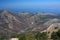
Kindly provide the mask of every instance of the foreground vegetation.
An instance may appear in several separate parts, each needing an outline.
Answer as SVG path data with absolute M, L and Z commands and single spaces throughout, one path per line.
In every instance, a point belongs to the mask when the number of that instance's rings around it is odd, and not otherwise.
M 41 32 L 36 33 L 31 32 L 24 34 L 13 35 L 9 36 L 4 36 L 4 35 L 0 33 L 0 40 L 8 39 L 11 38 L 16 38 L 16 37 L 20 39 L 18 40 L 48 40 L 48 37 L 46 32 L 40 33 Z M 53 32 L 51 36 L 51 39 L 56 40 L 60 40 L 60 30 L 56 31 L 58 32 Z
M 60 30 L 56 31 L 58 32 L 53 32 L 51 36 L 51 39 L 56 40 L 60 40 Z
M 16 38 L 16 37 L 20 39 L 18 40 L 47 40 L 48 36 L 47 38 L 47 33 L 43 32 L 44 33 L 37 32 L 39 33 L 28 32 L 30 33 L 22 34 L 15 35 L 9 36 L 5 36 L 1 34 L 0 35 L 0 40 L 8 39 L 7 40 L 10 38 Z

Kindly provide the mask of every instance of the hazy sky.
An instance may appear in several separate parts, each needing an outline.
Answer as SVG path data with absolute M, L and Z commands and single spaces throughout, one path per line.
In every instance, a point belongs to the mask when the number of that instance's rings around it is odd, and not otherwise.
M 0 0 L 0 10 L 9 10 L 13 11 L 11 10 L 16 11 L 33 11 L 33 12 L 37 11 L 40 12 L 38 11 L 49 12 L 59 12 L 60 14 L 59 10 L 60 12 L 60 0 Z

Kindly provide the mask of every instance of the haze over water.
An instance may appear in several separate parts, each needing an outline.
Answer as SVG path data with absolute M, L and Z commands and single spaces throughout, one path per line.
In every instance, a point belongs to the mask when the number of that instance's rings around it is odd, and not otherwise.
M 15 12 L 49 12 L 60 13 L 60 0 L 0 0 L 0 10 L 9 10 Z

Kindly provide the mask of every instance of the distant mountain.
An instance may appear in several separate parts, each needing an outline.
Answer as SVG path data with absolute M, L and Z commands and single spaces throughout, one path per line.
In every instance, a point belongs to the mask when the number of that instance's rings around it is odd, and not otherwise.
M 18 13 L 14 12 L 16 13 L 5 10 L 2 10 L 1 12 L 0 10 L 0 32 L 2 32 L 4 34 L 9 35 L 21 33 L 26 33 L 31 31 L 36 32 L 44 30 L 44 29 L 53 23 L 57 23 L 60 22 L 60 15 L 51 13 L 34 13 L 36 14 L 29 12 L 16 12 Z
M 19 20 L 18 19 L 18 18 L 13 15 L 14 14 L 8 11 L 4 10 L 4 11 L 0 13 L 0 28 L 1 32 L 3 32 L 5 34 L 15 34 L 19 32 L 25 28 L 26 27 L 28 26 L 26 25 L 22 22 Z
M 55 19 L 50 19 L 50 20 L 44 23 L 44 25 L 48 27 L 52 24 L 56 23 L 60 23 L 60 19 L 54 18 Z

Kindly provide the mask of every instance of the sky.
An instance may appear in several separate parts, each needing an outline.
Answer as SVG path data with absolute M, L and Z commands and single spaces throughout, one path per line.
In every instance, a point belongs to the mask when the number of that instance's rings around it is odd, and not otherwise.
M 60 0 L 0 0 L 0 10 L 8 10 L 16 12 L 26 12 L 24 11 L 29 12 L 51 12 L 60 13 Z

